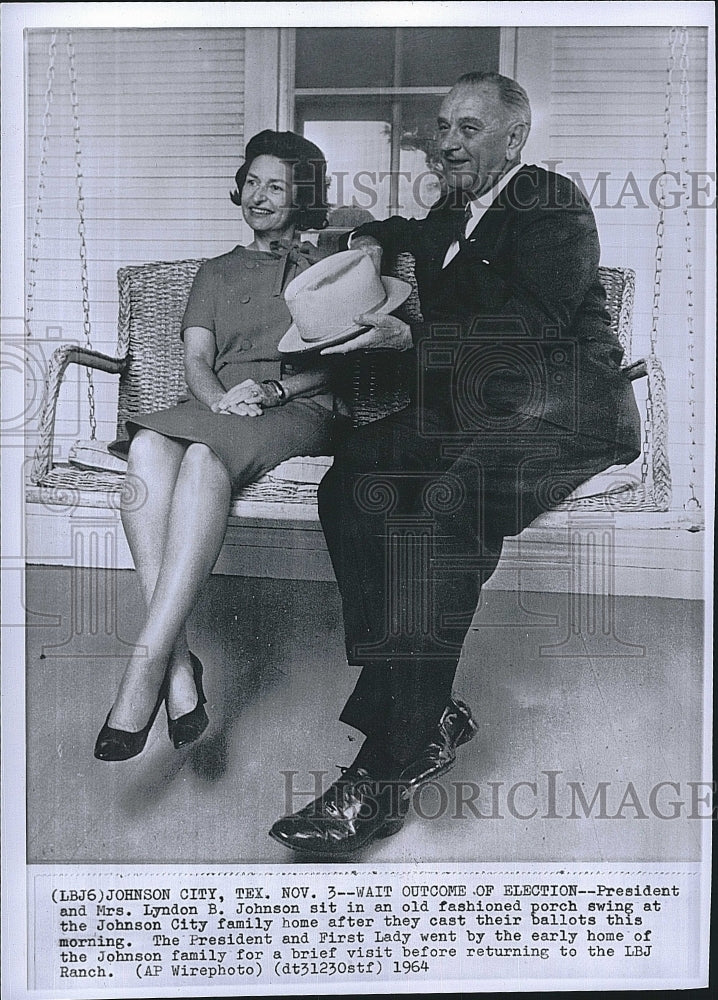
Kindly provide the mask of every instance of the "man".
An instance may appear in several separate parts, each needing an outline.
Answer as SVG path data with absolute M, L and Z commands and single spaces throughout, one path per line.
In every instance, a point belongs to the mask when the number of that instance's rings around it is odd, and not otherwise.
M 504 537 L 513 535 L 593 475 L 614 464 L 632 461 L 640 452 L 639 418 L 629 381 L 620 371 L 621 348 L 610 328 L 598 272 L 600 248 L 593 214 L 586 200 L 568 179 L 520 161 L 532 120 L 527 95 L 517 82 L 493 73 L 473 73 L 460 78 L 440 107 L 438 126 L 447 193 L 424 220 L 391 219 L 362 226 L 352 234 L 351 246 L 368 252 L 376 262 L 406 250 L 413 254 L 424 322 L 409 326 L 396 317 L 370 313 L 357 318 L 370 329 L 345 345 L 325 349 L 325 354 L 368 348 L 405 349 L 415 371 L 412 404 L 401 412 L 351 432 L 319 489 L 320 516 L 341 592 L 349 662 L 363 669 L 340 718 L 367 736 L 355 761 L 335 784 L 310 806 L 275 823 L 270 835 L 292 849 L 340 857 L 402 827 L 409 789 L 454 764 L 456 747 L 472 738 L 476 729 L 468 707 L 452 696 L 452 685 L 462 644 L 477 604 L 480 587 L 496 568 Z M 491 663 L 480 665 L 490 679 Z

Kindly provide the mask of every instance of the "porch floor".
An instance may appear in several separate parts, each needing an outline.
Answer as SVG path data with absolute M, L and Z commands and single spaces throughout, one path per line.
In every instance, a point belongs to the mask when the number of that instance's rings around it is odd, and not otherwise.
M 93 742 L 109 708 L 143 609 L 135 576 L 132 571 L 29 566 L 27 570 L 28 862 L 285 863 L 295 859 L 266 836 L 273 819 L 313 798 L 314 771 L 325 770 L 325 784 L 339 776 L 335 766 L 351 762 L 361 737 L 335 720 L 357 674 L 344 661 L 339 599 L 335 583 L 213 576 L 191 620 L 191 645 L 204 662 L 211 725 L 201 742 L 183 751 L 172 750 L 161 713 L 143 755 L 129 762 L 110 764 L 92 758 Z M 650 791 L 660 782 L 677 782 L 681 790 L 662 789 L 656 807 L 669 815 L 671 800 L 690 801 L 688 781 L 700 781 L 703 687 L 702 602 L 645 597 L 620 597 L 610 602 L 568 594 L 486 591 L 465 647 L 455 690 L 472 705 L 480 730 L 474 741 L 460 750 L 456 769 L 421 795 L 401 834 L 374 844 L 361 858 L 378 862 L 640 860 L 697 860 L 703 823 L 687 817 L 689 806 L 674 820 L 656 818 L 649 806 Z M 604 819 L 596 802 L 589 818 L 572 818 L 571 782 L 580 783 L 589 804 L 600 782 L 607 782 Z M 548 771 L 556 771 L 556 818 L 549 818 Z M 536 782 L 536 790 L 517 788 L 512 809 L 508 792 L 515 782 Z M 296 799 L 287 801 L 286 787 L 291 770 Z

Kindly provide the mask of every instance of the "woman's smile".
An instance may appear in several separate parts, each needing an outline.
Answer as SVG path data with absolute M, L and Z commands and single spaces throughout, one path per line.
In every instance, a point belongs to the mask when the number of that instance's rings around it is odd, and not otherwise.
M 250 206 L 249 211 L 252 216 L 261 219 L 270 217 L 275 214 L 274 210 L 262 207 L 256 206 Z

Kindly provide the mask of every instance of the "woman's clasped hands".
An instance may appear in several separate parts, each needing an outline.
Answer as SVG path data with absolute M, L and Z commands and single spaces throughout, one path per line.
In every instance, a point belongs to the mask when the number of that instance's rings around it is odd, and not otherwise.
M 251 379 L 247 379 L 231 388 L 216 402 L 211 406 L 212 412 L 244 416 L 257 416 L 262 415 L 264 409 L 280 405 L 282 400 L 271 384 L 267 384 Z

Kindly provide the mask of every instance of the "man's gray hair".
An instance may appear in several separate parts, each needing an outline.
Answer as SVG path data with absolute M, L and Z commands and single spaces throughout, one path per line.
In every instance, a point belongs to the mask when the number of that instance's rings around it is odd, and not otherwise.
M 466 85 L 480 85 L 489 83 L 495 86 L 501 102 L 507 110 L 515 116 L 515 120 L 531 126 L 531 111 L 529 99 L 525 90 L 517 81 L 496 72 L 485 71 L 476 71 L 463 74 L 453 86 Z

